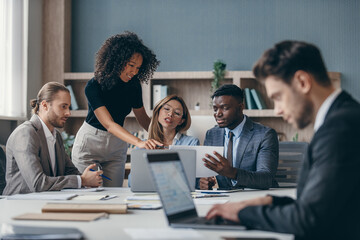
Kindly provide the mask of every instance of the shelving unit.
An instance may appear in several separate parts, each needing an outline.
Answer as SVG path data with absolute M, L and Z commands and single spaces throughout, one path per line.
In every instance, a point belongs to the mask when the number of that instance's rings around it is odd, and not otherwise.
M 168 94 L 176 94 L 184 98 L 192 116 L 213 116 L 213 110 L 211 109 L 210 88 L 213 76 L 211 71 L 206 72 L 156 72 L 148 84 L 142 84 L 143 92 L 143 98 L 144 106 L 148 114 L 151 115 L 152 97 L 152 88 L 154 84 L 162 84 L 168 86 Z M 262 123 L 275 129 L 279 134 L 280 140 L 290 140 L 298 132 L 300 141 L 309 141 L 313 132 L 311 126 L 301 131 L 295 130 L 288 124 L 283 121 L 281 117 L 274 114 L 273 107 L 273 103 L 267 98 L 264 86 L 256 81 L 251 71 L 227 71 L 223 84 L 233 83 L 241 88 L 255 88 L 264 100 L 268 108 L 263 110 L 244 110 L 244 114 L 250 117 L 255 121 Z M 73 87 L 80 110 L 72 111 L 72 116 L 66 126 L 66 130 L 71 134 L 75 134 L 87 115 L 87 102 L 84 93 L 84 89 L 87 81 L 93 77 L 93 73 L 64 73 L 64 84 L 69 84 Z M 132 112 L 127 118 L 124 126 L 131 131 L 138 131 L 140 128 Z M 336 87 L 340 87 L 340 73 L 330 72 L 329 75 Z M 192 110 L 198 101 L 202 110 Z

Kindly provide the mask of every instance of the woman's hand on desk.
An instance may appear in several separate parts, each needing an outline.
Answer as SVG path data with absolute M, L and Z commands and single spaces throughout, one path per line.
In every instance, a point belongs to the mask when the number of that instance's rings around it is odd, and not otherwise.
M 240 211 L 245 208 L 249 206 L 268 205 L 272 204 L 272 197 L 270 196 L 264 196 L 266 197 L 261 197 L 253 199 L 243 201 L 239 202 L 221 204 L 217 204 L 212 207 L 207 214 L 206 218 L 209 219 L 215 218 L 215 217 L 219 216 L 225 219 L 227 219 L 235 222 L 239 222 L 238 213 Z
M 153 139 L 149 139 L 145 141 L 138 141 L 135 145 L 139 148 L 152 149 L 156 149 L 158 145 L 159 146 L 163 146 L 163 144 Z
M 101 185 L 103 181 L 101 176 L 100 175 L 104 172 L 102 171 L 90 171 L 91 168 L 94 168 L 98 165 L 94 164 L 91 164 L 86 168 L 81 176 L 82 186 L 89 187 L 96 187 L 101 186 Z

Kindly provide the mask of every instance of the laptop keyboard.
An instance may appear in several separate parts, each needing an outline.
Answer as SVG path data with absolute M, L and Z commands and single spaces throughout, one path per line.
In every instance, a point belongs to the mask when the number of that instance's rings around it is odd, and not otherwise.
M 220 217 L 214 218 L 209 220 L 204 217 L 197 217 L 199 218 L 195 218 L 187 220 L 186 223 L 197 224 L 214 225 L 238 225 L 238 223 L 224 219 Z

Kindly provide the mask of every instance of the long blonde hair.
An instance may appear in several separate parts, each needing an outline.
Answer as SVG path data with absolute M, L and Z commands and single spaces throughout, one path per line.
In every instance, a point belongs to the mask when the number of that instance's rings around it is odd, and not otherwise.
M 176 133 L 181 132 L 181 133 L 186 132 L 189 128 L 191 124 L 191 118 L 190 113 L 183 99 L 180 97 L 176 95 L 169 95 L 163 99 L 158 103 L 156 105 L 153 111 L 153 115 L 151 121 L 149 129 L 149 139 L 154 139 L 158 141 L 163 142 L 164 140 L 164 133 L 162 125 L 159 123 L 158 119 L 159 113 L 162 107 L 167 103 L 172 100 L 175 100 L 179 102 L 182 106 L 183 110 L 183 114 L 182 119 L 184 119 L 184 122 L 180 125 L 179 125 L 175 128 Z

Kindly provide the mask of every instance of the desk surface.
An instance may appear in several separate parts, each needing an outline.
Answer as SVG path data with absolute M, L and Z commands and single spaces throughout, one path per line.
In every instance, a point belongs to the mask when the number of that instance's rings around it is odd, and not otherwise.
M 53 226 L 76 227 L 82 231 L 85 235 L 86 239 L 103 239 L 107 240 L 116 239 L 131 239 L 131 237 L 124 232 L 124 228 L 168 228 L 167 220 L 162 209 L 158 210 L 129 210 L 129 214 L 111 214 L 108 219 L 102 219 L 90 222 L 58 221 L 22 221 L 12 220 L 12 217 L 25 213 L 40 213 L 43 206 L 50 201 L 36 200 L 14 200 L 0 199 L 0 223 L 10 223 L 22 225 L 43 226 Z M 293 235 L 275 233 L 260 231 L 232 231 L 196 230 L 204 237 L 201 239 L 222 239 L 222 237 L 272 237 L 278 239 L 293 239 Z M 295 197 L 295 189 L 273 189 L 268 191 L 250 190 L 245 190 L 241 192 L 230 193 L 228 197 L 229 201 L 238 201 L 266 195 L 267 194 Z M 124 203 L 127 196 L 133 195 L 129 188 L 105 188 L 105 191 L 99 192 L 84 192 L 80 194 L 107 194 L 116 195 L 119 197 L 105 201 L 101 201 L 101 203 Z M 204 216 L 211 207 L 211 205 L 196 205 L 199 216 Z M 51 194 L 61 194 L 64 192 L 51 192 Z M 100 201 L 87 201 L 87 203 L 94 202 Z M 226 199 L 224 197 L 217 199 Z

